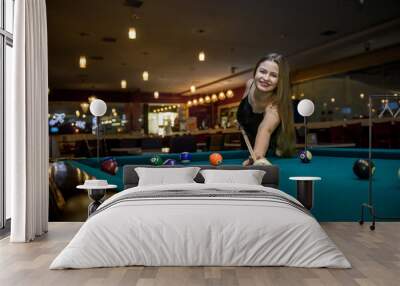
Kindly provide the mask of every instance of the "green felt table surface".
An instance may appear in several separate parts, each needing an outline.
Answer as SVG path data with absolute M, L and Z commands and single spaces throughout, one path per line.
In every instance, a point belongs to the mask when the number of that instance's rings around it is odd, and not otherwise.
M 314 155 L 310 164 L 301 163 L 298 158 L 286 158 L 268 157 L 272 164 L 280 166 L 280 190 L 296 197 L 296 182 L 289 180 L 290 176 L 318 176 L 323 180 L 315 182 L 314 205 L 312 212 L 319 221 L 358 221 L 360 217 L 361 204 L 368 201 L 368 180 L 361 180 L 356 177 L 352 170 L 355 161 L 368 155 L 365 149 L 346 149 L 337 150 L 335 154 L 331 148 L 327 152 L 327 156 L 314 154 L 325 154 L 321 151 L 312 150 Z M 373 158 L 376 168 L 373 180 L 373 197 L 378 216 L 385 217 L 400 217 L 400 179 L 397 174 L 400 167 L 400 161 L 397 157 L 397 150 L 391 153 L 383 150 L 375 150 L 374 155 L 381 158 Z M 102 172 L 96 165 L 97 160 L 93 158 L 82 160 L 68 161 L 74 166 L 80 168 L 96 178 L 105 179 L 111 184 L 119 185 L 119 190 L 123 190 L 122 179 L 122 165 L 127 164 L 148 164 L 152 154 L 147 154 L 140 156 L 126 156 L 116 157 L 119 167 L 115 176 Z M 224 156 L 223 165 L 240 165 L 249 154 L 244 151 L 226 151 L 220 153 Z M 188 165 L 209 165 L 208 158 L 210 152 L 193 153 L 193 161 Z M 178 160 L 180 154 L 162 154 L 163 159 L 170 158 Z

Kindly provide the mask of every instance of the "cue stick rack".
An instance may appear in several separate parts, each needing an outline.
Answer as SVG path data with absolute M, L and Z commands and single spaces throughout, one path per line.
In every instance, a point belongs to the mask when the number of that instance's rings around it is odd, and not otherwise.
M 386 111 L 388 111 L 392 118 L 396 118 L 400 112 L 400 106 L 394 114 L 390 107 L 388 98 L 397 98 L 397 95 L 369 95 L 369 101 L 368 105 L 369 109 L 369 119 L 368 123 L 369 131 L 369 145 L 368 150 L 369 172 L 368 195 L 368 203 L 362 203 L 361 208 L 361 218 L 359 222 L 361 226 L 364 222 L 364 213 L 365 209 L 369 210 L 370 214 L 372 217 L 372 223 L 370 226 L 370 230 L 375 230 L 375 225 L 376 219 L 400 219 L 398 218 L 389 218 L 377 217 L 375 207 L 373 201 L 372 176 L 372 166 L 371 168 L 372 155 L 372 99 L 376 98 L 386 100 L 382 111 L 377 117 L 382 118 Z

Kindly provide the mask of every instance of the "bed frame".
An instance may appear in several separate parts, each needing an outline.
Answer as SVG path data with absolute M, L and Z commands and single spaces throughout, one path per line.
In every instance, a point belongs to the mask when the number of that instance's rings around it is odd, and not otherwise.
M 260 170 L 264 170 L 266 173 L 262 180 L 262 185 L 268 187 L 279 188 L 279 166 L 247 166 L 227 165 L 222 166 L 189 166 L 192 167 L 198 167 L 202 170 L 208 169 L 231 170 L 247 170 L 251 169 Z M 159 168 L 176 168 L 187 167 L 183 165 L 172 166 L 168 166 L 136 165 L 124 165 L 123 170 L 123 179 L 124 189 L 126 189 L 137 186 L 139 179 L 138 175 L 134 169 L 138 167 Z M 199 172 L 194 180 L 198 183 L 204 183 L 204 178 Z

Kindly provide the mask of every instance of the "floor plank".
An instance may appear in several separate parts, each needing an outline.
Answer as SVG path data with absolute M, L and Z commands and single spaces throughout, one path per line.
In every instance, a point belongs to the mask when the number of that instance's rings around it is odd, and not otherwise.
M 48 267 L 57 254 L 64 248 L 78 230 L 82 224 L 78 222 L 55 222 L 49 224 L 49 232 L 31 243 L 10 243 L 8 238 L 0 240 L 0 285 L 64 285 L 68 286 L 77 285 L 125 285 L 148 286 L 178 286 L 182 285 L 209 286 L 223 285 L 232 286 L 299 285 L 309 286 L 330 285 L 367 285 L 398 285 L 398 273 L 400 273 L 400 222 L 392 222 L 378 223 L 376 231 L 370 231 L 367 225 L 361 226 L 354 222 L 322 223 L 323 228 L 343 252 L 352 264 L 353 269 L 315 269 L 279 267 L 127 267 L 75 270 L 64 270 L 50 271 Z

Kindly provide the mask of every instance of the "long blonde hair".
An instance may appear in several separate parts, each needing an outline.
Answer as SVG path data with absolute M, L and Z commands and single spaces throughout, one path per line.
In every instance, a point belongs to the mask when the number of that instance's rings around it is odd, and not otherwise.
M 281 55 L 276 53 L 272 53 L 265 56 L 258 61 L 255 67 L 253 77 L 254 77 L 260 64 L 266 61 L 271 61 L 276 63 L 279 68 L 279 73 L 277 86 L 274 92 L 274 98 L 272 103 L 277 106 L 281 122 L 277 136 L 277 151 L 283 156 L 291 156 L 296 153 L 295 144 L 295 134 L 293 116 L 293 111 L 292 102 L 290 98 L 290 69 L 287 60 Z

